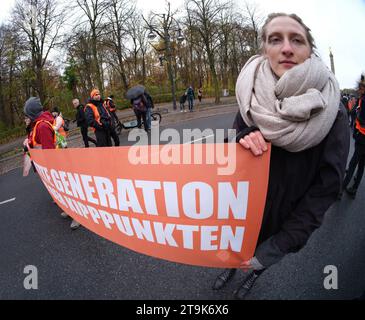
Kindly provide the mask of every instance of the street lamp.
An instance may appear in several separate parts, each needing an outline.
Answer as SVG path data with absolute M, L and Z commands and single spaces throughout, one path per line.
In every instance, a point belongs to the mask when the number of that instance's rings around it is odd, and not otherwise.
M 149 30 L 147 37 L 150 41 L 154 40 L 157 35 L 163 40 L 164 44 L 164 49 L 157 49 L 151 44 L 157 51 L 165 51 L 165 54 L 159 56 L 160 66 L 163 66 L 163 60 L 166 60 L 169 79 L 170 80 L 172 96 L 173 100 L 173 107 L 175 111 L 177 109 L 176 100 L 176 83 L 174 74 L 173 69 L 172 57 L 171 40 L 170 34 L 173 32 L 177 32 L 176 41 L 181 42 L 185 40 L 178 22 L 171 13 L 170 8 L 170 3 L 168 3 L 168 14 L 153 14 L 149 22 L 142 16 Z M 159 22 L 158 24 L 154 23 L 158 17 Z
M 147 37 L 148 37 L 149 40 L 151 40 L 155 39 L 156 35 L 153 30 L 151 26 L 150 28 L 150 31 Z
M 182 33 L 181 29 L 179 27 L 178 32 L 177 41 L 181 43 L 181 42 L 185 40 L 185 38 Z

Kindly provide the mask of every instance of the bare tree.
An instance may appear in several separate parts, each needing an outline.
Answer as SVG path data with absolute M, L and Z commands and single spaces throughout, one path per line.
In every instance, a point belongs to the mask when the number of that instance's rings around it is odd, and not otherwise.
M 125 68 L 125 43 L 127 39 L 128 35 L 128 25 L 130 25 L 130 21 L 136 8 L 134 3 L 132 3 L 128 0 L 109 0 L 109 4 L 107 12 L 108 19 L 110 23 L 108 25 L 108 30 L 110 30 L 107 35 L 105 41 L 107 45 L 111 48 L 115 55 L 118 61 L 117 68 L 119 74 L 125 90 L 128 90 L 129 84 Z
M 218 51 L 220 61 L 219 66 L 221 82 L 224 88 L 229 88 L 229 72 L 228 72 L 230 56 L 232 51 L 232 41 L 234 37 L 234 13 L 231 8 L 227 10 L 222 11 L 220 15 L 219 24 L 219 31 L 218 33 L 219 37 L 220 47 Z
M 44 104 L 46 97 L 45 86 L 43 78 L 43 74 L 44 68 L 48 60 L 51 50 L 55 48 L 59 42 L 61 28 L 64 22 L 66 14 L 65 10 L 59 6 L 57 0 L 18 0 L 13 11 L 13 23 L 16 28 L 24 37 L 28 48 L 31 53 L 32 68 L 35 75 L 35 79 L 32 85 L 33 89 L 33 94 L 38 94 Z
M 89 45 L 91 41 L 91 37 L 89 32 L 80 30 L 70 37 L 67 42 L 69 47 L 68 52 L 69 60 L 74 62 L 74 67 L 79 80 L 78 82 L 81 87 L 79 91 L 81 90 L 81 94 L 83 97 L 87 97 L 89 93 L 91 88 L 95 86 L 93 79 L 93 56 L 92 51 Z
M 176 19 L 174 17 L 178 11 L 172 12 L 170 2 L 167 2 L 167 13 L 159 14 L 151 13 L 149 21 L 148 21 L 143 17 L 144 21 L 151 32 L 157 33 L 164 43 L 164 49 L 165 54 L 164 58 L 166 59 L 167 65 L 168 74 L 170 82 L 173 101 L 173 108 L 176 109 L 176 83 L 175 72 L 173 69 L 174 65 L 176 65 L 175 58 L 173 55 L 172 45 L 171 38 L 173 32 L 178 28 Z M 153 19 L 158 20 L 158 25 L 154 24 Z M 162 63 L 162 57 L 161 60 Z
M 91 46 L 93 57 L 94 66 L 96 75 L 96 82 L 99 89 L 103 94 L 104 89 L 104 85 L 102 79 L 102 67 L 99 60 L 98 43 L 100 42 L 103 31 L 104 33 L 103 27 L 105 23 L 104 18 L 104 14 L 108 8 L 110 4 L 108 0 L 76 0 L 78 7 L 81 8 L 86 17 L 90 27 L 91 39 Z
M 259 37 L 259 31 L 264 21 L 263 15 L 262 14 L 257 4 L 250 3 L 246 1 L 245 0 L 244 10 L 245 14 L 244 15 L 245 20 L 246 18 L 246 22 L 250 29 L 252 33 L 253 42 L 251 43 L 253 51 L 256 55 L 258 53 L 260 48 Z
M 186 6 L 192 19 L 194 22 L 204 44 L 209 63 L 209 66 L 213 82 L 215 94 L 215 102 L 220 103 L 220 88 L 216 70 L 216 61 L 215 52 L 220 44 L 218 35 L 219 17 L 221 12 L 226 10 L 229 6 L 227 2 L 221 3 L 217 0 L 188 0 Z

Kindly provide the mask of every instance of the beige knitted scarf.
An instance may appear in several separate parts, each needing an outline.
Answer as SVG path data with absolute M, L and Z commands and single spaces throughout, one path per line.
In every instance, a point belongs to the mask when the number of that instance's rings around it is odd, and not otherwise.
M 336 118 L 340 102 L 340 91 L 338 83 L 334 75 L 316 55 L 312 54 L 305 62 L 289 70 L 279 79 L 273 74 L 268 60 L 262 56 L 254 56 L 246 64 L 239 75 L 236 86 L 236 94 L 242 116 L 247 126 L 257 126 L 266 140 L 270 141 L 274 145 L 283 148 L 291 152 L 297 152 L 308 149 L 317 145 L 327 136 Z

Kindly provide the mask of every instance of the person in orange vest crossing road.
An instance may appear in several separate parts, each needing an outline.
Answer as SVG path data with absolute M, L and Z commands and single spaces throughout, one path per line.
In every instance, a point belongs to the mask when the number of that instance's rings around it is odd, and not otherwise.
M 85 115 L 88 125 L 93 128 L 96 137 L 97 143 L 97 147 L 105 147 L 112 146 L 111 138 L 112 136 L 116 146 L 119 146 L 119 138 L 114 129 L 113 128 L 111 116 L 109 112 L 105 106 L 101 97 L 99 89 L 93 89 L 90 94 L 90 98 L 85 108 Z

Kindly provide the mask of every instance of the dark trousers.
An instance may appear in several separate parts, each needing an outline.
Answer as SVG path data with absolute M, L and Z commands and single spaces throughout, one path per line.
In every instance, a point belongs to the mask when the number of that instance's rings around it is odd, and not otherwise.
M 134 112 L 137 118 L 138 126 L 138 128 L 141 128 L 142 124 L 141 122 L 143 118 L 144 128 L 147 132 L 148 128 L 148 126 L 146 116 L 146 111 L 140 111 L 136 109 L 134 109 Z
M 115 120 L 112 120 L 116 123 L 120 122 L 119 121 L 118 115 L 117 117 L 115 110 L 114 112 L 110 112 L 111 117 Z
M 115 146 L 119 146 L 120 144 L 120 142 L 118 134 L 116 132 L 114 127 L 113 126 L 110 130 L 110 135 L 114 142 Z
M 188 97 L 189 110 L 192 111 L 194 106 L 194 98 L 192 97 Z
M 84 142 L 85 148 L 89 148 L 89 141 L 95 144 L 96 146 L 97 144 L 96 140 L 88 136 L 88 127 L 80 127 L 81 134 Z
M 352 129 L 353 131 L 354 129 L 356 118 L 356 111 L 351 111 L 349 116 L 350 118 L 350 126 Z
M 354 179 L 354 188 L 357 189 L 360 184 L 364 172 L 365 160 L 365 153 L 364 146 L 360 146 L 355 144 L 355 150 L 352 159 L 351 159 L 347 173 L 343 183 L 343 187 L 346 188 L 350 182 L 352 178 L 355 171 L 356 167 L 358 168 L 357 171 L 356 175 Z
M 112 144 L 110 132 L 109 130 L 97 130 L 96 129 L 95 134 L 97 141 L 97 147 L 108 147 L 112 146 Z

